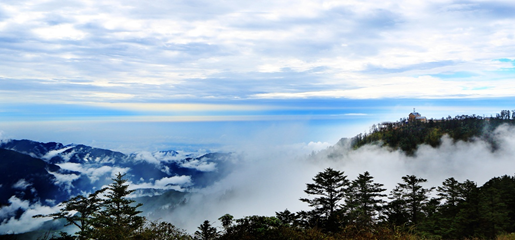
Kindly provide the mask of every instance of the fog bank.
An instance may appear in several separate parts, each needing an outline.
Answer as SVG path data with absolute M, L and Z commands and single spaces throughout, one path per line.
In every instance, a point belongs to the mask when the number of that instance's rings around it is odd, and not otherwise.
M 495 130 L 494 137 L 499 144 L 499 148 L 493 152 L 488 143 L 480 139 L 474 139 L 470 142 L 454 141 L 447 136 L 442 137 L 442 144 L 436 148 L 426 145 L 421 145 L 413 156 L 407 156 L 404 152 L 374 145 L 368 145 L 355 150 L 350 149 L 349 141 L 342 140 L 335 145 L 310 153 L 325 145 L 321 143 L 290 145 L 280 145 L 274 140 L 267 142 L 263 136 L 256 142 L 249 141 L 240 146 L 236 167 L 228 176 L 205 189 L 199 189 L 189 197 L 185 205 L 170 212 L 162 212 L 156 216 L 162 220 L 169 221 L 193 233 L 204 220 L 214 221 L 219 226 L 218 218 L 227 213 L 239 218 L 251 215 L 263 215 L 272 216 L 277 211 L 288 209 L 293 212 L 308 208 L 307 204 L 299 201 L 300 197 L 307 197 L 303 191 L 306 186 L 317 173 L 328 167 L 343 171 L 351 181 L 359 174 L 369 170 L 375 181 L 384 184 L 388 194 L 397 183 L 401 182 L 401 177 L 409 174 L 428 179 L 425 187 L 438 186 L 447 178 L 453 177 L 459 181 L 472 180 L 481 185 L 493 177 L 504 175 L 513 175 L 515 167 L 515 127 L 503 125 Z

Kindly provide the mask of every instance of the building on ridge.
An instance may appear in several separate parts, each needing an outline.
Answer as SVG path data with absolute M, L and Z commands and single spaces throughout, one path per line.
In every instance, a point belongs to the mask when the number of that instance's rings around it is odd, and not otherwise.
M 427 118 L 425 116 L 421 116 L 421 114 L 415 111 L 415 108 L 414 108 L 412 113 L 410 113 L 408 117 L 408 121 L 411 122 L 419 121 L 425 123 L 427 123 Z

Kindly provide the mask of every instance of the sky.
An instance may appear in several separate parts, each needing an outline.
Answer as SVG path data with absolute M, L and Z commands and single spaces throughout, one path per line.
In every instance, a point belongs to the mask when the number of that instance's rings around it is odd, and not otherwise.
M 243 1 L 159 0 L 153 1 L 5 0 L 0 3 L 0 138 L 25 138 L 40 141 L 56 141 L 66 143 L 81 143 L 128 152 L 139 149 L 158 150 L 169 148 L 218 148 L 239 143 L 249 138 L 266 139 L 279 143 L 334 144 L 340 137 L 350 137 L 368 130 L 372 124 L 406 117 L 414 108 L 429 119 L 466 114 L 490 115 L 512 107 L 515 99 L 515 3 L 511 1 L 372 1 L 316 1 L 312 0 L 280 1 Z

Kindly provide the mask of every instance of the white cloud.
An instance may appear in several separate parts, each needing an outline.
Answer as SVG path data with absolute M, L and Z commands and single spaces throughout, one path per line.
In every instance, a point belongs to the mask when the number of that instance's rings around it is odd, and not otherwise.
M 28 187 L 32 185 L 32 184 L 28 182 L 24 179 L 22 179 L 18 180 L 15 184 L 13 184 L 12 188 L 17 189 L 24 190 Z
M 65 190 L 66 190 L 69 192 L 73 186 L 73 181 L 77 180 L 80 176 L 81 175 L 73 174 L 62 174 L 57 172 L 53 172 L 49 171 L 49 173 L 53 175 L 56 179 L 55 184 L 64 186 Z
M 191 184 L 191 177 L 189 176 L 183 176 L 185 175 L 181 176 L 166 177 L 155 181 L 155 186 L 157 187 L 166 188 L 167 185 L 177 185 L 186 186 Z
M 130 168 L 125 168 L 106 166 L 94 166 L 84 165 L 76 163 L 65 162 L 66 163 L 55 164 L 64 169 L 79 172 L 85 175 L 90 179 L 91 183 L 98 181 L 102 177 L 115 178 L 118 173 L 124 174 L 128 172 Z M 70 175 L 68 176 L 63 176 L 67 181 L 74 177 Z
M 57 165 L 61 168 L 64 169 L 79 172 L 84 173 L 85 171 L 82 165 L 78 163 L 64 162 L 66 163 L 59 163 L 55 165 Z
M 171 189 L 179 191 L 183 191 L 185 187 L 188 187 L 192 185 L 192 180 L 190 176 L 182 175 L 180 176 L 165 177 L 161 179 L 159 179 L 154 181 L 154 183 L 148 183 L 132 184 L 132 182 L 129 186 L 130 189 Z
M 208 162 L 204 160 L 204 158 L 200 159 L 202 160 L 194 160 L 186 161 L 181 164 L 181 167 L 195 169 L 199 171 L 208 172 L 216 170 L 216 163 L 214 162 Z
M 491 178 L 507 174 L 512 176 L 515 163 L 512 158 L 515 153 L 515 127 L 502 126 L 495 130 L 495 138 L 499 144 L 499 150 L 492 152 L 487 142 L 479 139 L 469 142 L 454 142 L 447 136 L 442 139 L 442 145 L 437 148 L 423 145 L 419 147 L 414 156 L 407 156 L 401 151 L 382 148 L 377 145 L 368 145 L 352 151 L 348 140 L 307 156 L 304 148 L 310 146 L 320 149 L 327 144 L 315 143 L 303 145 L 292 145 L 274 148 L 255 139 L 252 145 L 240 145 L 241 152 L 239 161 L 234 170 L 223 179 L 204 189 L 201 189 L 189 197 L 186 205 L 173 210 L 173 214 L 162 210 L 155 215 L 194 232 L 199 222 L 206 219 L 214 220 L 226 213 L 232 214 L 237 218 L 250 215 L 272 215 L 287 208 L 291 211 L 307 210 L 309 207 L 297 199 L 306 196 L 303 190 L 316 174 L 328 167 L 343 171 L 351 180 L 366 171 L 370 172 L 376 182 L 384 184 L 388 193 L 401 181 L 401 177 L 409 174 L 428 179 L 426 187 L 439 186 L 446 178 L 453 177 L 459 181 L 472 180 L 481 185 Z
M 199 0 L 185 2 L 168 2 L 157 5 L 123 1 L 95 2 L 69 1 L 65 4 L 50 1 L 45 3 L 32 0 L 22 3 L 12 2 L 4 4 L 3 8 L 6 13 L 0 21 L 6 52 L 0 62 L 1 77 L 23 82 L 35 81 L 32 90 L 13 84 L 1 97 L 15 103 L 20 92 L 31 95 L 30 102 L 46 101 L 92 103 L 114 102 L 119 103 L 167 102 L 171 99 L 205 100 L 214 98 L 243 99 L 255 96 L 270 98 L 335 98 L 414 97 L 445 98 L 457 96 L 485 97 L 509 96 L 513 96 L 512 74 L 497 74 L 503 69 L 495 60 L 509 57 L 515 46 L 511 38 L 515 18 L 505 13 L 515 8 L 514 3 L 503 1 L 481 1 L 468 4 L 451 1 L 402 1 L 393 3 L 369 0 L 365 1 L 271 1 L 244 3 L 235 1 L 211 3 Z M 433 76 L 425 80 L 430 87 L 422 95 L 404 80 L 415 83 L 419 76 Z M 462 72 L 474 73 L 464 79 L 443 78 L 437 74 Z M 471 85 L 484 85 L 485 81 L 493 82 L 493 88 L 474 91 L 466 89 Z M 441 87 L 442 82 L 453 87 L 447 90 Z M 513 69 L 512 63 L 504 63 L 505 67 Z M 389 85 L 377 84 L 386 80 Z
M 137 160 L 146 161 L 153 164 L 158 164 L 161 162 L 155 157 L 154 157 L 152 153 L 147 151 L 142 151 L 137 153 L 134 159 Z
M 34 230 L 41 226 L 44 222 L 50 220 L 43 218 L 33 218 L 33 216 L 40 214 L 44 215 L 54 213 L 58 211 L 59 206 L 50 207 L 41 205 L 39 202 L 34 204 L 30 205 L 28 201 L 19 199 L 13 196 L 9 200 L 10 205 L 0 208 L 0 216 L 4 217 L 7 216 L 12 216 L 4 220 L 0 226 L 0 234 L 11 234 L 22 233 Z M 19 209 L 24 210 L 24 213 L 17 219 L 12 215 Z
M 21 208 L 22 209 L 24 210 L 28 208 L 29 207 L 29 203 L 28 201 L 24 201 L 14 196 L 11 196 L 8 201 L 10 205 L 0 208 L 0 217 L 5 218 L 14 215 L 15 211 L 16 211 Z
M 35 29 L 34 32 L 41 37 L 45 39 L 54 39 L 75 40 L 79 40 L 83 39 L 86 35 L 85 33 L 79 30 L 75 29 L 73 25 L 69 24 L 62 24 L 60 25 L 52 26 L 48 27 Z
M 42 155 L 42 159 L 49 160 L 54 157 L 62 154 L 63 152 L 68 150 L 69 149 L 73 148 L 73 146 L 69 146 L 71 147 L 66 147 L 61 149 L 53 150 L 48 151 L 43 157 Z M 71 156 L 73 155 L 73 150 L 72 153 L 67 154 L 69 155 L 62 155 L 65 161 L 69 161 Z

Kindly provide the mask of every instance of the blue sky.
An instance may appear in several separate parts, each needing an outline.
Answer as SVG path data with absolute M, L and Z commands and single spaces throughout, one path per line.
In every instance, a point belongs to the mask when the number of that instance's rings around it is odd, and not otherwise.
M 130 148 L 210 147 L 231 143 L 226 138 L 239 139 L 247 135 L 259 137 L 260 133 L 269 131 L 281 136 L 292 135 L 283 142 L 335 142 L 340 137 L 349 137 L 367 130 L 371 124 L 383 121 L 394 121 L 406 116 L 414 107 L 429 118 L 460 114 L 494 114 L 503 109 L 512 109 L 515 97 L 515 14 L 515 4 L 511 1 L 296 1 L 110 1 L 40 0 L 12 1 L 0 2 L 0 131 L 3 138 L 27 138 L 43 141 L 78 142 L 126 150 Z

